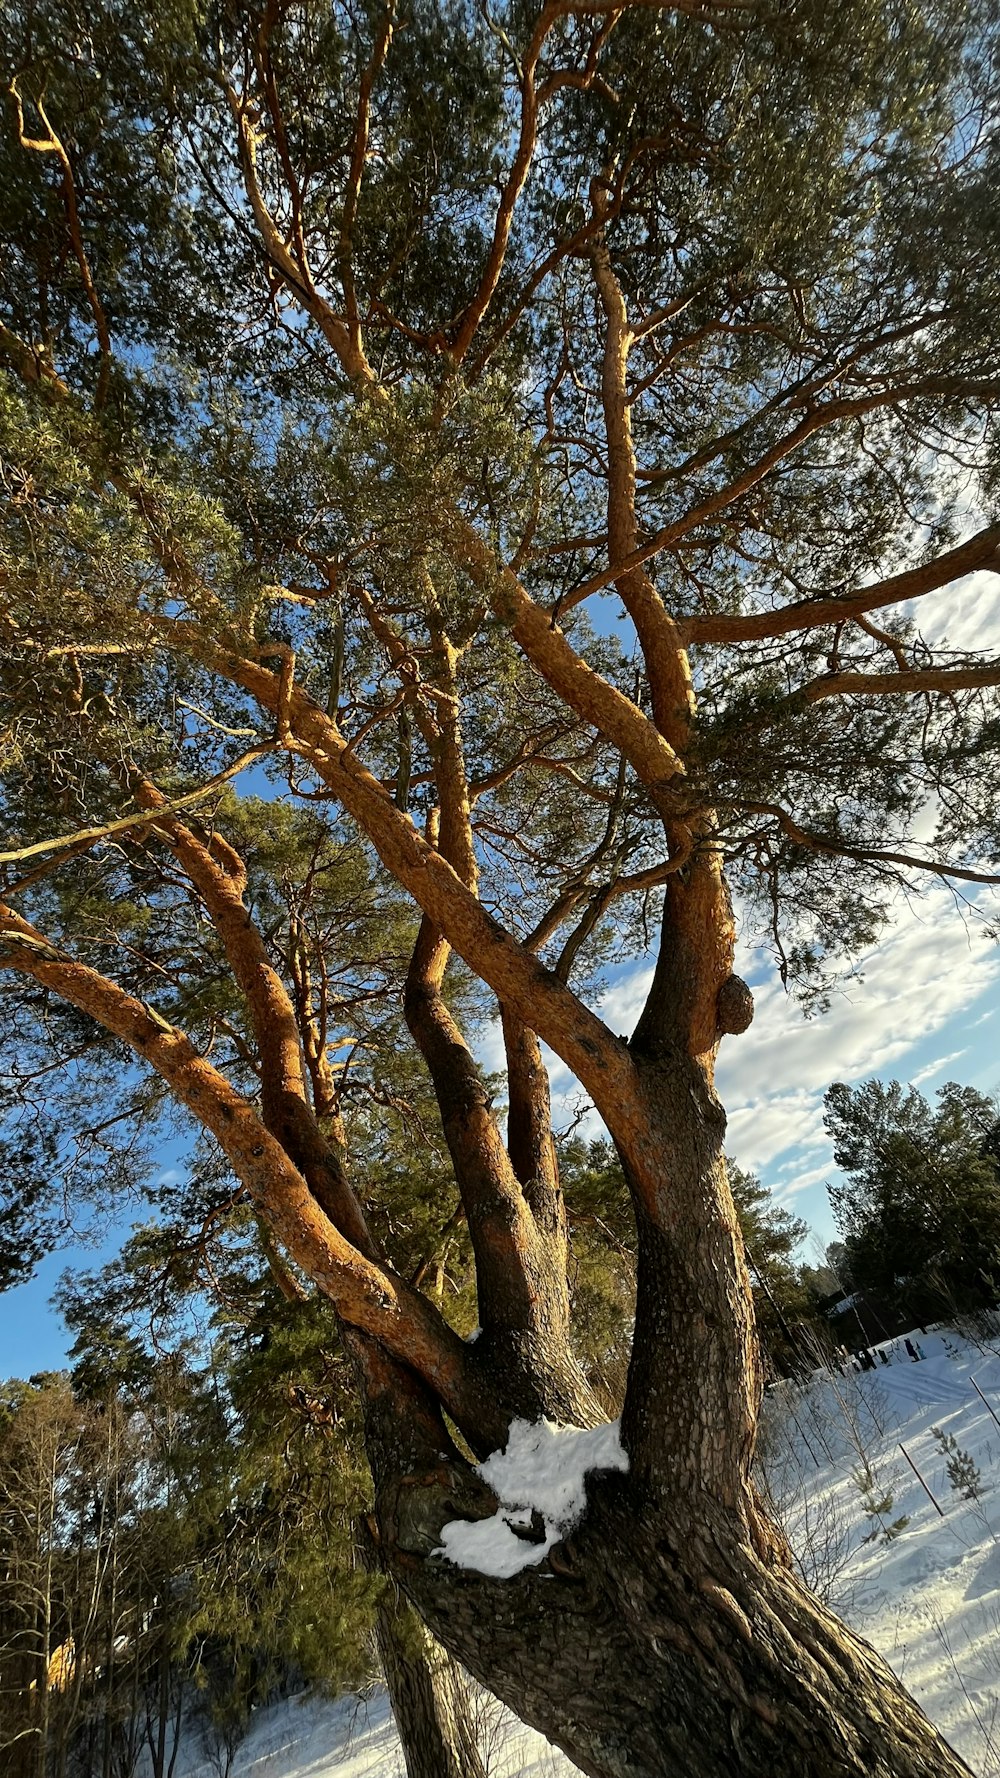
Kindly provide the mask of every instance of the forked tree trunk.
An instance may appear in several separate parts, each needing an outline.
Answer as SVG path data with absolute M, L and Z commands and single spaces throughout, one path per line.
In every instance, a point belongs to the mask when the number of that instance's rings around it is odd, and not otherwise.
M 587 1517 L 548 1561 L 509 1581 L 491 1581 L 436 1561 L 399 1561 L 426 1620 L 466 1666 L 523 1717 L 553 1740 L 592 1778 L 729 1778 L 730 1773 L 785 1778 L 967 1778 L 968 1767 L 945 1743 L 878 1656 L 813 1598 L 784 1563 L 764 1560 L 734 1536 L 730 1517 L 704 1499 L 654 1521 L 626 1478 L 611 1476 L 591 1483 Z
M 721 1123 L 713 1104 L 675 1054 L 669 1069 L 645 1063 L 644 1106 L 661 1120 L 657 1152 L 630 1157 L 648 1170 L 635 1195 L 649 1199 L 654 1166 L 661 1164 L 675 1219 L 645 1230 L 635 1342 L 623 1427 L 630 1471 L 591 1477 L 583 1520 L 542 1562 L 505 1581 L 459 1568 L 433 1554 L 448 1519 L 483 1516 L 491 1507 L 462 1488 L 470 1478 L 433 1408 L 391 1386 L 368 1400 L 367 1432 L 383 1557 L 439 1640 L 480 1680 L 595 1778 L 969 1778 L 968 1772 L 878 1656 L 808 1593 L 792 1570 L 785 1540 L 766 1520 L 748 1478 L 759 1388 L 744 1269 L 721 1163 Z

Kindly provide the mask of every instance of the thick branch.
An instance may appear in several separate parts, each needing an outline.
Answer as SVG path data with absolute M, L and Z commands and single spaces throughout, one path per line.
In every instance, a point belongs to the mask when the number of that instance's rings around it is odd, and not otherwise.
M 591 247 L 590 258 L 606 322 L 602 377 L 602 399 L 608 455 L 608 552 L 613 560 L 626 561 L 637 549 L 636 467 L 627 384 L 629 351 L 635 337 L 629 324 L 625 301 L 603 235 L 599 235 Z M 640 639 L 657 725 L 677 753 L 683 753 L 694 702 L 689 666 L 674 625 L 650 577 L 640 565 L 619 575 L 615 584 Z M 600 192 L 594 208 L 601 209 Z
M 561 13 L 561 7 L 549 1 L 542 9 L 519 70 L 521 93 L 521 115 L 518 141 L 510 171 L 504 185 L 494 226 L 493 238 L 479 285 L 461 320 L 452 349 L 456 363 L 464 358 L 492 299 L 501 275 L 517 202 L 529 171 L 537 140 L 538 98 L 535 82 L 538 61 L 552 26 Z
M 377 1265 L 353 1247 L 324 1215 L 301 1174 L 251 1106 L 193 1046 L 186 1035 L 147 1006 L 93 970 L 60 952 L 15 912 L 0 903 L 0 967 L 16 968 L 76 1007 L 125 1044 L 165 1080 L 172 1093 L 217 1140 L 228 1162 L 293 1258 L 331 1300 L 344 1321 L 364 1329 L 427 1380 L 468 1435 L 483 1443 L 480 1427 L 492 1417 L 495 1431 L 503 1431 L 502 1420 L 474 1381 L 465 1347 L 427 1300 L 386 1267 Z
M 808 682 L 791 695 L 789 701 L 796 703 L 813 703 L 832 696 L 873 696 L 936 693 L 948 694 L 955 691 L 1000 685 L 1000 661 L 977 666 L 949 667 L 945 666 L 877 674 L 869 674 L 845 671 L 831 673 Z
M 684 642 L 690 644 L 724 644 L 773 639 L 799 631 L 836 623 L 920 597 L 979 569 L 1000 572 L 1000 525 L 991 525 L 932 561 L 849 593 L 802 600 L 776 611 L 745 614 L 696 616 L 680 620 L 677 627 Z
M 633 1086 L 633 1071 L 626 1046 L 566 988 L 487 913 L 447 861 L 424 838 L 347 745 L 335 723 L 295 684 L 289 698 L 290 731 L 295 745 L 373 843 L 384 863 L 474 971 L 557 1052 L 580 1080 L 607 1121 L 617 1121 L 620 1105 Z M 278 709 L 279 677 L 259 664 L 214 644 L 195 626 L 162 618 L 155 624 L 166 645 L 175 647 L 248 692 L 266 709 Z
M 660 800 L 673 780 L 684 773 L 683 764 L 672 745 L 634 703 L 586 664 L 548 612 L 534 602 L 512 570 L 498 568 L 487 546 L 468 525 L 460 542 L 467 569 L 501 621 L 505 623 L 533 666 L 576 715 L 624 753 L 645 786 Z
M 352 350 L 359 359 L 364 357 L 353 267 L 353 237 L 369 139 L 371 96 L 375 82 L 387 56 L 393 35 L 395 8 L 394 0 L 389 0 L 370 60 L 360 82 L 355 136 L 350 168 L 344 200 L 338 249 L 339 267 Z
M 545 1270 L 532 1218 L 492 1115 L 491 1101 L 477 1065 L 440 990 L 449 947 L 426 917 L 421 925 L 406 984 L 404 1007 L 407 1024 L 429 1068 L 475 1254 L 480 1322 L 488 1335 L 499 1329 L 529 1330 L 535 1322 Z
M 537 1224 L 556 1251 L 553 1257 L 565 1276 L 566 1220 L 559 1180 L 558 1160 L 552 1131 L 549 1081 L 536 1034 L 514 1014 L 502 1006 L 501 1010 L 508 1085 L 508 1125 L 507 1144 L 512 1165 Z
M 404 1008 L 407 1024 L 429 1068 L 475 1253 L 480 1322 L 488 1337 L 499 1330 L 527 1331 L 551 1322 L 553 1288 L 565 1307 L 565 1268 L 553 1280 L 528 1206 L 492 1115 L 491 1103 L 478 1066 L 443 996 L 443 979 L 451 947 L 439 929 L 425 916 L 419 930 L 406 981 Z M 445 702 L 434 748 L 441 807 L 439 844 L 441 854 L 454 869 L 468 891 L 475 895 L 477 869 L 471 834 L 469 797 L 462 751 L 454 651 L 441 634 L 434 647 L 438 668 L 451 695 Z M 430 824 L 428 838 L 438 839 L 436 817 Z M 562 1317 L 561 1334 L 565 1338 L 568 1315 Z
M 346 1178 L 337 1153 L 325 1139 L 309 1100 L 302 1044 L 295 1009 L 286 988 L 271 962 L 242 895 L 243 869 L 236 875 L 228 858 L 227 869 L 191 831 L 164 812 L 165 800 L 147 780 L 138 789 L 138 799 L 150 809 L 162 808 L 159 827 L 200 896 L 225 949 L 227 960 L 248 1005 L 260 1061 L 262 1110 L 265 1124 L 298 1166 L 322 1210 L 347 1240 L 370 1259 L 380 1259 L 359 1203 Z
M 365 355 L 348 327 L 316 288 L 303 247 L 301 258 L 296 258 L 289 249 L 266 203 L 258 178 L 256 125 L 251 121 L 249 103 L 225 79 L 221 83 L 236 126 L 239 155 L 245 190 L 267 256 L 304 309 L 317 324 L 351 382 L 374 386 L 373 373 Z

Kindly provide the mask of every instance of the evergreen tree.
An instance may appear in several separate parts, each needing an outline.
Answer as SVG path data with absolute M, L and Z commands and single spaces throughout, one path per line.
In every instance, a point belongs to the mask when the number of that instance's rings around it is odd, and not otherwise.
M 454 1654 L 600 1778 L 671 1769 L 712 1778 L 733 1759 L 776 1778 L 942 1778 L 963 1769 L 884 1667 L 800 1587 L 749 1480 L 762 1375 L 713 1079 L 719 1043 L 747 1028 L 753 1000 L 734 970 L 733 882 L 786 977 L 821 995 L 839 955 L 873 943 L 901 881 L 995 881 L 998 661 L 923 640 L 909 603 L 996 566 L 997 15 L 990 5 L 659 0 L 260 6 L 14 0 L 1 21 L 6 127 L 0 139 L 0 401 L 4 869 L 0 943 L 17 1117 L 41 1101 L 64 1168 L 89 1191 L 146 1186 L 156 1138 L 194 1123 L 218 1151 L 187 1198 L 189 1241 L 230 1202 L 259 1220 L 293 1283 L 311 1279 L 332 1304 L 363 1408 L 380 1558 Z M 502 1446 L 515 1417 L 590 1423 L 601 1410 L 573 1337 L 570 1244 L 542 1043 L 588 1092 L 617 1147 L 635 1219 L 638 1285 L 622 1429 L 629 1473 L 592 1478 L 584 1517 L 567 1542 L 505 1582 L 436 1558 L 444 1523 L 497 1510 L 470 1458 Z M 437 1105 L 431 1140 L 446 1201 L 412 1201 L 350 1135 L 386 1097 L 367 1044 L 409 1046 Z M 595 1011 L 603 964 L 653 947 L 656 967 L 627 1040 Z M 499 1016 L 509 1106 L 504 1140 L 471 1037 L 485 1009 Z M 472 1266 L 454 1320 L 440 1257 L 461 1222 Z M 383 932 L 391 968 L 339 944 L 360 917 Z M 309 832 L 314 868 L 282 870 Z M 478 1340 L 464 1340 L 473 1285 Z
M 838 1082 L 826 1094 L 825 1124 L 833 1139 L 835 1157 L 848 1179 L 829 1191 L 835 1219 L 843 1237 L 847 1268 L 853 1285 L 923 1317 L 995 1306 L 1000 1294 L 1000 1176 L 994 1151 L 997 1109 L 989 1099 L 970 1088 L 949 1083 L 938 1090 L 936 1109 L 914 1088 L 871 1080 L 854 1089 Z
M 167 1593 L 177 1608 L 158 1639 L 154 1690 L 187 1706 L 198 1700 L 205 1736 L 220 1758 L 228 1761 L 245 1732 L 251 1708 L 290 1686 L 305 1684 L 333 1694 L 367 1684 L 382 1663 L 410 1778 L 483 1778 L 467 1681 L 383 1574 L 364 1518 L 370 1507 L 358 1406 L 329 1306 L 321 1296 L 310 1296 L 267 1242 L 259 1244 L 255 1219 L 230 1208 L 180 1269 L 176 1266 L 177 1228 L 162 1224 L 137 1231 L 119 1258 L 97 1275 L 64 1279 L 59 1301 L 75 1338 L 73 1379 L 78 1391 L 104 1401 L 124 1395 L 146 1416 L 161 1402 L 170 1410 L 160 1443 L 160 1473 L 175 1510 Z
M 813 1367 L 823 1343 L 823 1325 L 817 1317 L 815 1295 L 793 1257 L 808 1234 L 808 1225 L 775 1200 L 756 1175 L 746 1172 L 729 1160 L 729 1179 L 754 1289 L 754 1307 L 759 1336 L 771 1366 L 782 1375 Z

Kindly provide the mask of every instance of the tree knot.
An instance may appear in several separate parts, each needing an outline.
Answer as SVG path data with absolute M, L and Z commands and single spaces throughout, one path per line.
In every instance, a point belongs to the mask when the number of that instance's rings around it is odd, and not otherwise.
M 716 1002 L 716 1019 L 717 1029 L 720 1034 L 739 1034 L 748 1029 L 754 1017 L 754 1004 L 752 992 L 746 982 L 737 976 L 731 974 L 722 984 L 718 992 Z

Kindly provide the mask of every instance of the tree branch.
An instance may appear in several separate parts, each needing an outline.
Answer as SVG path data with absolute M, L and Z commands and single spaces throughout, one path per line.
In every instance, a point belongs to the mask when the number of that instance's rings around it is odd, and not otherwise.
M 934 692 L 947 694 L 953 691 L 1000 685 L 1000 661 L 979 666 L 935 667 L 878 674 L 868 674 L 846 671 L 833 673 L 811 680 L 791 694 L 786 701 L 793 704 L 814 703 L 831 696 L 853 696 L 916 695 Z
M 367 834 L 386 865 L 452 945 L 503 1002 L 509 1002 L 574 1071 L 605 1117 L 615 1119 L 621 1094 L 632 1080 L 632 1065 L 625 1045 L 533 956 L 488 915 L 448 861 L 421 836 L 409 816 L 396 808 L 390 796 L 350 749 L 333 721 L 295 684 L 290 697 L 290 741 Z M 264 708 L 277 709 L 278 677 L 266 668 L 215 643 L 196 626 L 164 617 L 150 622 L 165 646 L 173 647 L 250 693 Z
M 227 843 L 224 863 L 186 827 L 168 814 L 165 800 L 148 780 L 141 780 L 136 797 L 157 819 L 156 825 L 196 889 L 221 940 L 232 972 L 247 1001 L 260 1060 L 261 1100 L 264 1122 L 298 1166 L 326 1216 L 353 1246 L 376 1263 L 381 1258 L 337 1154 L 323 1134 L 309 1100 L 301 1035 L 295 1010 L 283 981 L 271 964 L 262 939 L 242 896 L 246 877 L 242 862 Z
M 0 853 L 0 865 L 22 862 L 30 858 L 57 852 L 74 852 L 91 846 L 112 835 L 141 829 L 159 821 L 161 816 L 177 813 L 202 801 L 253 763 L 277 750 L 280 744 L 276 741 L 268 741 L 244 752 L 235 761 L 194 790 L 172 799 L 164 799 L 161 809 L 140 810 L 108 822 Z
M 395 0 L 388 0 L 373 51 L 360 83 L 354 143 L 343 207 L 338 247 L 338 259 L 348 330 L 354 352 L 360 359 L 364 356 L 353 268 L 353 236 L 369 140 L 371 97 L 375 82 L 386 58 L 393 36 L 395 9 Z
M 638 535 L 636 511 L 636 465 L 627 388 L 629 352 L 634 339 L 621 286 L 615 274 L 603 232 L 590 245 L 590 261 L 606 322 L 601 390 L 608 458 L 607 524 L 609 556 L 624 561 L 636 551 Z M 636 628 L 651 689 L 656 726 L 680 755 L 684 752 L 694 706 L 694 697 L 689 667 L 675 627 L 649 575 L 639 566 L 616 578 L 616 588 Z M 607 207 L 604 191 L 595 183 L 593 197 L 595 214 L 603 217 Z
M 322 1212 L 303 1177 L 247 1101 L 196 1050 L 184 1033 L 117 985 L 58 950 L 41 933 L 0 902 L 0 965 L 28 975 L 73 1005 L 122 1042 L 166 1081 L 176 1099 L 214 1136 L 232 1168 L 296 1263 L 314 1280 L 347 1323 L 364 1329 L 428 1381 L 462 1428 L 481 1445 L 480 1417 L 497 1422 L 497 1413 L 471 1373 L 467 1350 L 429 1302 L 386 1266 L 376 1264 L 351 1245 Z
M 18 139 L 21 147 L 31 151 L 56 154 L 61 168 L 66 216 L 73 252 L 79 268 L 84 290 L 94 321 L 100 356 L 100 366 L 94 406 L 99 413 L 104 405 L 110 376 L 112 347 L 110 332 L 105 311 L 93 277 L 82 234 L 76 195 L 76 184 L 69 156 L 62 141 L 49 120 L 40 97 L 35 100 L 35 107 L 47 131 L 46 138 L 31 138 L 26 135 L 23 105 L 16 77 L 9 82 L 8 91 L 14 101 L 18 123 Z
M 904 869 L 921 870 L 945 879 L 950 878 L 989 885 L 1000 884 L 1000 876 L 900 852 L 852 846 L 844 842 L 834 841 L 803 828 L 790 813 L 780 805 L 769 802 L 747 802 L 739 805 L 745 812 L 772 816 L 792 841 L 805 849 L 830 856 L 852 858 L 862 862 L 883 863 Z
M 922 596 L 981 568 L 1000 573 L 1000 525 L 991 525 L 928 563 L 848 593 L 802 600 L 777 611 L 739 615 L 695 616 L 678 620 L 678 631 L 687 644 L 709 643 L 722 644 L 769 639 L 834 623 Z

